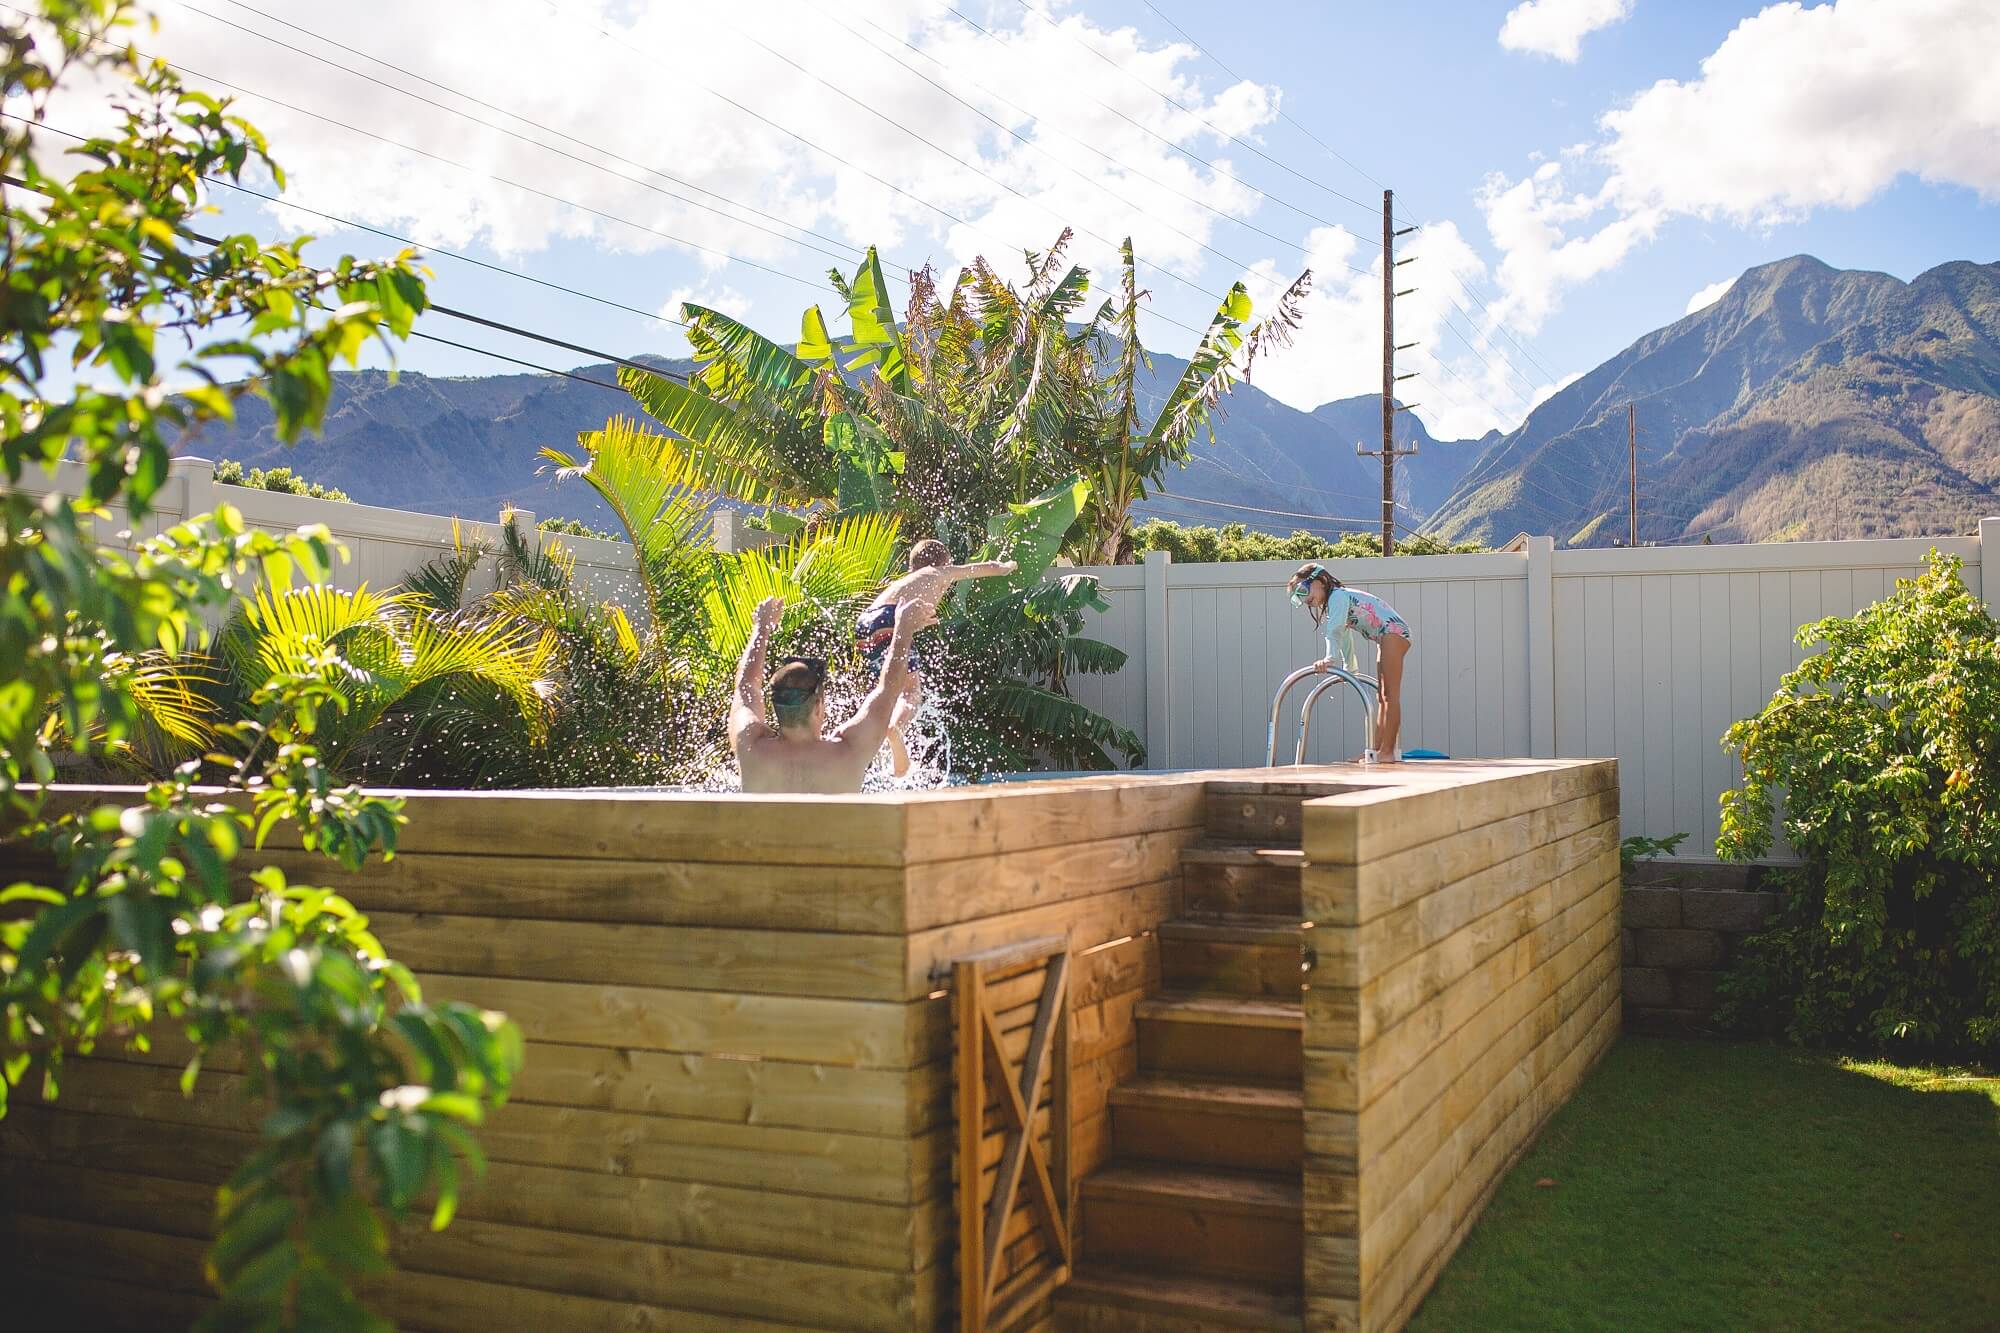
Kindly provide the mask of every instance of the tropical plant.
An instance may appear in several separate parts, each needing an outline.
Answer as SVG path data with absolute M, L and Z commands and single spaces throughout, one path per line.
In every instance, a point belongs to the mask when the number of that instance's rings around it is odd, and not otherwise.
M 864 508 L 796 529 L 788 539 L 769 547 L 725 554 L 713 550 L 706 495 L 690 486 L 675 459 L 682 457 L 671 438 L 614 422 L 609 428 L 580 436 L 580 456 L 551 448 L 542 451 L 559 480 L 581 480 L 590 486 L 618 518 L 633 546 L 638 575 L 651 624 L 649 635 L 665 668 L 685 675 L 698 689 L 720 688 L 728 680 L 750 637 L 756 605 L 772 595 L 786 599 L 782 634 L 812 632 L 823 637 L 850 634 L 855 611 L 889 576 L 898 549 L 900 519 L 892 513 Z
M 1899 581 L 1894 595 L 1849 617 L 1828 618 L 1799 630 L 1800 646 L 1820 649 L 1787 675 L 1764 710 L 1729 727 L 1724 742 L 1742 757 L 1743 785 L 1724 794 L 1719 854 L 1739 861 L 1765 855 L 1780 830 L 1801 864 L 1777 873 L 1786 895 L 1781 912 L 1739 950 L 1737 967 L 1725 987 L 1725 1016 L 1749 1022 L 1774 1011 L 1797 1041 L 1892 1045 L 1992 1055 L 2000 1045 L 2000 736 L 2000 627 L 1961 580 L 1959 560 L 1933 554 L 1922 576 Z
M 1252 302 L 1243 283 L 1234 284 L 1211 319 L 1185 369 L 1147 423 L 1141 404 L 1144 372 L 1151 372 L 1151 362 L 1139 340 L 1137 317 L 1145 293 L 1139 290 L 1130 239 L 1122 247 L 1118 303 L 1106 300 L 1092 326 L 1111 363 L 1078 458 L 1083 476 L 1092 484 L 1092 502 L 1075 552 L 1083 563 L 1129 563 L 1126 539 L 1132 507 L 1159 486 L 1168 465 L 1184 466 L 1197 439 L 1205 432 L 1212 443 L 1214 415 L 1239 374 L 1247 380 L 1260 353 L 1287 345 L 1301 320 L 1312 277 L 1308 270 L 1278 297 L 1274 313 L 1252 325 Z
M 351 497 L 344 491 L 309 480 L 294 473 L 290 467 L 282 466 L 269 469 L 247 468 L 237 460 L 221 459 L 215 465 L 213 479 L 219 483 L 338 502 L 351 502 Z
M 1623 838 L 1620 844 L 1621 871 L 1630 873 L 1640 861 L 1652 861 L 1662 856 L 1672 856 L 1689 835 L 1682 831 L 1663 838 L 1655 838 L 1644 835 L 1634 835 Z
M 251 578 L 324 580 L 337 550 L 322 526 L 279 537 L 250 531 L 229 505 L 126 548 L 105 543 L 114 503 L 140 532 L 168 470 L 166 435 L 230 416 L 240 394 L 266 397 L 286 442 L 322 419 L 333 366 L 405 335 L 426 297 L 412 257 L 307 267 L 296 244 L 196 233 L 205 179 L 278 171 L 255 128 L 116 40 L 129 15 L 119 0 L 41 0 L 35 15 L 0 38 L 0 175 L 6 179 L 6 271 L 0 287 L 0 499 L 0 836 L 48 852 L 55 869 L 0 889 L 0 1107 L 31 1078 L 57 1097 L 68 1054 L 115 1042 L 146 1048 L 153 1027 L 176 1028 L 197 1053 L 182 1082 L 192 1088 L 205 1055 L 233 1046 L 265 1111 L 258 1145 L 220 1193 L 208 1273 L 221 1298 L 203 1328 L 384 1328 L 354 1294 L 357 1279 L 388 1267 L 386 1222 L 431 1197 L 434 1227 L 451 1221 L 462 1165 L 481 1160 L 466 1127 L 504 1096 L 520 1060 L 519 1032 L 501 1016 L 458 1004 L 425 1005 L 411 973 L 387 957 L 351 904 L 268 869 L 243 874 L 234 863 L 278 827 L 350 867 L 395 848 L 398 804 L 336 784 L 316 752 L 320 724 L 344 705 L 327 683 L 342 649 L 327 643 L 306 671 L 273 671 L 249 699 L 250 714 L 213 727 L 238 746 L 229 795 L 195 789 L 190 763 L 128 805 L 52 794 L 58 745 L 95 760 L 143 745 L 146 713 L 205 741 L 188 702 L 200 693 L 174 663 L 206 642 L 205 620 Z M 54 93 L 78 79 L 109 93 L 112 129 L 83 141 L 61 170 L 44 162 L 40 122 Z M 19 484 L 30 466 L 54 473 L 65 456 L 82 467 L 80 494 L 32 498 Z M 235 362 L 246 379 L 225 388 L 213 368 Z M 160 362 L 170 341 L 190 349 L 177 365 Z M 55 355 L 80 373 L 50 376 Z
M 323 583 L 294 587 L 266 582 L 244 602 L 221 637 L 221 653 L 237 690 L 251 698 L 281 679 L 313 679 L 338 701 L 336 709 L 319 721 L 315 739 L 323 763 L 344 774 L 349 751 L 422 691 L 460 685 L 499 696 L 517 716 L 529 742 L 539 743 L 545 731 L 552 638 L 529 624 L 507 619 L 471 619 L 439 613 L 417 592 L 344 591 Z
M 540 519 L 536 526 L 539 531 L 559 536 L 576 536 L 608 541 L 623 542 L 627 539 L 619 533 L 597 529 L 577 519 L 554 517 Z
M 1199 525 L 1187 526 L 1155 518 L 1132 528 L 1129 549 L 1138 556 L 1153 550 L 1167 551 L 1178 564 L 1276 560 L 1293 561 L 1381 556 L 1380 534 L 1349 532 L 1334 540 L 1299 530 L 1286 537 L 1250 529 L 1243 523 L 1229 523 L 1220 528 Z M 1489 549 L 1477 542 L 1448 543 L 1427 534 L 1419 534 L 1397 539 L 1397 555 L 1420 555 L 1475 553 Z

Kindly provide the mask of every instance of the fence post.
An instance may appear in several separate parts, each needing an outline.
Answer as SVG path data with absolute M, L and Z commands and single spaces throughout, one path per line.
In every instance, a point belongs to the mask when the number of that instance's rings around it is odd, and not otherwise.
M 183 521 L 214 510 L 216 503 L 214 475 L 215 463 L 201 457 L 183 456 L 169 460 L 169 478 L 175 482 L 174 495 L 180 507 L 177 521 Z M 163 531 L 167 525 L 156 524 L 157 530 Z
M 1171 698 L 1172 676 L 1168 627 L 1168 587 L 1171 571 L 1171 554 L 1163 550 L 1148 551 L 1144 558 L 1144 601 L 1147 764 L 1152 768 L 1172 767 L 1171 721 Z
M 1545 758 L 1555 757 L 1555 711 L 1556 699 L 1553 592 L 1553 538 L 1549 536 L 1529 536 L 1526 541 L 1526 586 L 1530 747 L 1532 757 Z
M 1980 547 L 1980 593 L 1983 604 L 1988 614 L 2000 619 L 2000 571 L 1991 572 L 1995 565 L 2000 565 L 2000 517 L 1984 517 L 1980 521 L 1977 533 Z

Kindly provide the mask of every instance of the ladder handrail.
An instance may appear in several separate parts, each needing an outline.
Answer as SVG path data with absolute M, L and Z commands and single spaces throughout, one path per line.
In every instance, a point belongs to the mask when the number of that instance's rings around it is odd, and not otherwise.
M 1335 669 L 1327 673 L 1328 679 L 1315 686 L 1303 701 L 1300 727 L 1294 763 L 1304 765 L 1311 733 L 1314 707 L 1322 695 L 1335 686 L 1344 683 L 1352 687 L 1360 699 L 1363 709 L 1364 749 L 1373 749 L 1376 714 L 1376 701 L 1379 697 L 1379 682 L 1372 676 Z
M 1266 767 L 1276 766 L 1278 726 L 1285 698 L 1296 684 L 1307 677 L 1319 674 L 1317 666 L 1307 666 L 1291 672 L 1280 685 L 1274 697 L 1267 734 Z

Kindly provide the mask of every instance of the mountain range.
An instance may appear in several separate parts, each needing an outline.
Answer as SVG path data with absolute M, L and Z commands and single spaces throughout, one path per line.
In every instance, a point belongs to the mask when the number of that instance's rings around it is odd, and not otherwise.
M 1740 542 L 1965 533 L 2000 506 L 2000 264 L 1946 263 L 1906 283 L 1884 273 L 1836 270 L 1806 255 L 1748 269 L 1718 301 L 1646 336 L 1550 397 L 1517 428 L 1491 445 L 1432 516 L 1427 529 L 1454 540 L 1502 541 L 1519 531 L 1550 533 L 1567 545 L 1607 545 L 1629 534 L 1628 403 L 1639 427 L 1639 540 Z
M 1412 413 L 1399 415 L 1397 447 L 1417 450 L 1397 463 L 1398 498 L 1412 525 L 1454 540 L 1503 541 L 1522 530 L 1550 534 L 1567 546 L 1623 541 L 1628 528 L 1627 404 L 1639 423 L 1640 540 L 1755 541 L 1961 533 L 2000 508 L 2000 264 L 1945 263 L 1906 283 L 1884 273 L 1837 270 L 1804 255 L 1747 270 L 1718 301 L 1644 337 L 1552 395 L 1512 431 L 1469 440 L 1434 440 Z M 265 467 L 284 465 L 366 503 L 486 519 L 506 503 L 607 528 L 611 517 L 584 485 L 556 485 L 536 456 L 636 406 L 616 388 L 612 365 L 577 366 L 570 378 L 538 373 L 464 377 L 369 371 L 338 373 L 323 430 L 289 450 L 275 439 L 268 407 L 246 398 L 234 423 L 213 423 L 181 450 Z M 1371 530 L 1380 519 L 1380 461 L 1354 452 L 1380 445 L 1379 397 L 1361 394 L 1300 412 L 1247 383 L 1225 399 L 1214 435 L 1139 513 L 1214 526 L 1237 521 L 1269 532 Z M 1156 404 L 1186 363 L 1156 352 L 1148 395 Z M 691 363 L 643 356 L 634 359 L 684 373 Z
M 261 467 L 288 466 L 303 477 L 339 488 L 359 503 L 488 519 L 504 504 L 610 528 L 614 522 L 600 501 L 581 483 L 557 485 L 537 456 L 543 446 L 572 447 L 579 431 L 601 427 L 609 414 L 637 415 L 637 405 L 615 388 L 615 365 L 576 366 L 568 378 L 543 373 L 448 377 L 378 371 L 338 372 L 323 428 L 290 449 L 277 440 L 268 405 L 245 397 L 233 423 L 209 423 L 199 436 L 180 440 L 179 451 Z M 1355 456 L 1355 445 L 1380 441 L 1379 398 L 1367 395 L 1330 402 L 1309 413 L 1289 407 L 1250 383 L 1225 398 L 1213 445 L 1204 441 L 1185 470 L 1168 473 L 1165 492 L 1143 503 L 1141 514 L 1215 526 L 1235 522 L 1284 534 L 1302 528 L 1329 536 L 1380 522 L 1380 461 Z M 1417 447 L 1417 456 L 1399 460 L 1398 491 L 1407 506 L 1421 513 L 1442 501 L 1488 441 L 1435 441 L 1411 415 L 1399 416 L 1398 448 Z M 1187 363 L 1157 352 L 1143 398 L 1155 410 Z M 634 361 L 685 374 L 693 363 L 641 355 Z

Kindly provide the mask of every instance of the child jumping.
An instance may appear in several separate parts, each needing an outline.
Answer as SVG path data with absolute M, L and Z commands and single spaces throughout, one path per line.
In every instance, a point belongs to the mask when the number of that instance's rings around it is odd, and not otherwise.
M 1364 591 L 1345 587 L 1341 580 L 1317 562 L 1307 562 L 1287 581 L 1292 604 L 1304 606 L 1325 637 L 1327 655 L 1314 664 L 1323 672 L 1340 664 L 1334 635 L 1351 629 L 1378 646 L 1378 706 L 1373 748 L 1364 752 L 1363 762 L 1399 761 L 1401 753 L 1397 743 L 1400 726 L 1400 689 L 1405 661 L 1413 642 L 1408 624 L 1382 599 Z
M 920 606 L 933 615 L 941 599 L 956 581 L 1014 574 L 1019 566 L 1012 560 L 952 564 L 948 547 L 933 538 L 915 543 L 908 557 L 909 573 L 887 584 L 860 616 L 856 628 L 856 639 L 870 668 L 879 674 L 893 640 L 900 608 Z M 917 674 L 918 659 L 913 654 L 907 684 L 892 717 L 889 741 L 893 773 L 900 778 L 912 767 L 903 734 L 921 703 L 921 684 Z

